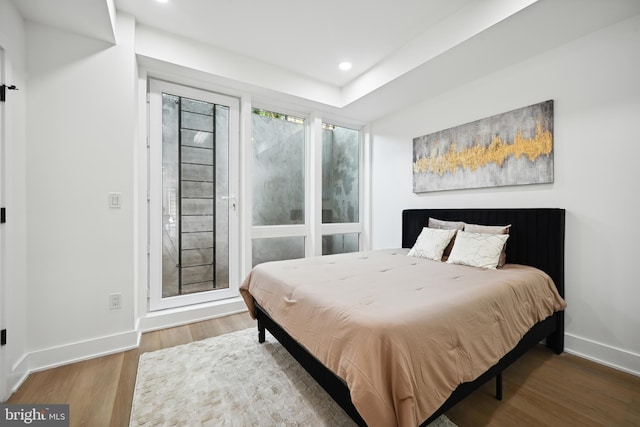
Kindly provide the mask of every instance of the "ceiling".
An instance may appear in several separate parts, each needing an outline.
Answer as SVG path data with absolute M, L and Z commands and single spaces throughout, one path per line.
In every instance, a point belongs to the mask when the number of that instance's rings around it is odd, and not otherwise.
M 467 5 L 474 0 L 406 0 L 382 1 L 360 0 L 325 0 L 321 1 L 297 0 L 258 1 L 252 0 L 172 0 L 164 4 L 151 0 L 116 0 L 117 9 L 135 16 L 138 23 L 211 44 L 336 86 L 342 86 L 357 76 L 370 69 L 431 27 Z M 346 73 L 338 69 L 338 63 L 346 60 L 351 61 L 354 67 Z
M 304 87 L 287 94 L 300 102 L 315 103 L 318 109 L 332 110 L 355 119 L 369 121 L 409 104 L 458 86 L 640 12 L 640 0 L 348 0 L 325 0 L 321 2 L 306 0 L 170 0 L 165 4 L 151 0 L 12 0 L 26 19 L 64 29 L 115 44 L 116 11 L 133 15 L 138 26 L 168 33 L 225 51 L 228 61 L 252 60 L 254 64 L 263 64 L 284 79 L 295 77 L 318 83 L 338 93 L 336 101 L 319 101 L 305 93 Z M 354 67 L 347 72 L 337 69 L 340 61 L 351 61 Z M 251 81 L 234 83 L 256 84 Z

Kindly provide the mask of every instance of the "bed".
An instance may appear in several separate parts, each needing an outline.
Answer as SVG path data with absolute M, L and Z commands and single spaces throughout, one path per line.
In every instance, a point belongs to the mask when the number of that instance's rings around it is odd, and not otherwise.
M 253 316 L 257 317 L 259 341 L 264 342 L 265 328 L 285 347 L 350 416 L 358 425 L 426 425 L 487 381 L 496 378 L 496 396 L 501 399 L 501 375 L 504 369 L 532 347 L 545 339 L 547 347 L 559 354 L 563 351 L 564 319 L 563 315 L 564 279 L 564 209 L 411 209 L 402 212 L 402 249 L 330 256 L 278 262 L 256 267 L 241 286 L 241 292 Z M 407 250 L 413 246 L 429 218 L 487 225 L 511 225 L 506 251 L 507 263 L 499 272 L 407 257 Z M 513 283 L 518 273 L 528 275 L 525 281 L 544 282 L 547 295 L 539 307 L 530 308 L 537 303 L 527 301 L 523 308 L 510 308 L 506 301 L 488 299 L 476 292 L 475 282 L 487 283 L 487 289 L 508 287 L 510 294 L 529 293 L 523 285 Z M 460 290 L 454 304 L 447 300 L 438 301 L 440 288 Z M 479 327 L 483 318 L 487 318 L 489 334 L 483 334 L 482 329 L 470 332 L 457 328 L 458 323 Z M 407 274 L 420 274 L 421 286 L 414 286 Z M 420 295 L 429 295 L 429 305 L 423 308 Z M 523 311 L 536 316 L 535 321 L 522 319 Z M 438 278 L 447 276 L 450 280 L 445 287 Z M 361 293 L 353 297 L 348 289 L 354 287 Z M 396 294 L 407 294 L 407 299 L 396 301 Z M 506 283 L 493 285 L 498 278 Z M 363 351 L 365 341 L 371 347 Z

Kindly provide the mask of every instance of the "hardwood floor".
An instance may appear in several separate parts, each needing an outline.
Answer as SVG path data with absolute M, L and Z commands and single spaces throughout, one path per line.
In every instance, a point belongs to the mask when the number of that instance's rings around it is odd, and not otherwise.
M 568 354 L 556 355 L 541 345 L 524 356 L 503 373 L 503 402 L 494 398 L 494 382 L 489 382 L 447 413 L 450 419 L 460 427 L 497 426 L 640 426 L 640 378 L 614 370 Z M 246 312 L 230 316 L 144 334 L 138 349 L 68 365 L 32 374 L 7 403 L 69 403 L 71 426 L 128 426 L 139 354 L 256 326 Z
M 566 353 L 558 356 L 543 346 L 539 346 L 528 353 L 503 372 L 503 401 L 497 401 L 494 396 L 495 388 L 493 380 L 478 390 L 447 413 L 450 419 L 460 426 L 611 426 L 640 426 L 640 378 L 589 361 Z

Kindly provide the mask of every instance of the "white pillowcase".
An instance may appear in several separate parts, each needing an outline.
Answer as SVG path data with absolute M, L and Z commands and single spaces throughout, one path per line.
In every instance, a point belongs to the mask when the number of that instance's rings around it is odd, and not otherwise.
M 511 227 L 511 224 L 503 226 L 492 226 L 472 224 L 465 224 L 464 231 L 472 233 L 495 234 L 508 234 Z M 506 261 L 506 242 L 503 247 L 499 262 L 497 267 L 499 268 L 505 265 Z
M 509 236 L 508 234 L 494 234 L 472 233 L 461 231 L 456 234 L 456 239 L 450 255 L 446 262 L 453 264 L 459 264 L 492 269 L 496 269 L 499 261 L 502 250 Z
M 409 252 L 408 256 L 420 257 L 434 260 L 441 261 L 444 250 L 456 233 L 457 230 L 447 230 L 424 227 L 417 239 L 416 242 Z

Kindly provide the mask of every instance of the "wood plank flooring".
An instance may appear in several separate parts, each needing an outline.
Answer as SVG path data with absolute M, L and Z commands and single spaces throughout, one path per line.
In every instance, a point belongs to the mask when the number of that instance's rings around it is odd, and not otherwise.
M 450 419 L 460 427 L 495 426 L 640 426 L 640 378 L 614 370 L 568 354 L 557 355 L 542 346 L 529 352 L 504 372 L 503 379 L 503 402 L 494 398 L 494 382 L 489 382 L 447 413 Z M 69 403 L 71 426 L 128 426 L 139 354 L 256 326 L 247 312 L 225 317 L 143 334 L 140 348 L 52 369 L 32 374 L 7 403 Z

